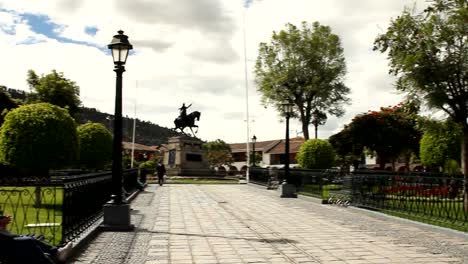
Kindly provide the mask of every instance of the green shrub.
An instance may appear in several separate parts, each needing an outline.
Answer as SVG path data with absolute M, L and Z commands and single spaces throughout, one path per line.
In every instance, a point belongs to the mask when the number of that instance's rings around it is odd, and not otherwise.
M 332 167 L 334 164 L 336 154 L 332 146 L 328 141 L 319 139 L 310 139 L 303 143 L 299 151 L 297 158 L 299 164 L 301 168 L 312 169 L 324 169 Z
M 459 165 L 457 161 L 452 159 L 450 159 L 446 161 L 444 165 L 444 173 L 453 174 L 457 174 L 461 173 L 461 170 Z
M 55 169 L 62 168 L 75 163 L 78 155 L 78 138 L 76 129 L 76 125 L 73 119 L 65 109 L 46 103 L 40 103 L 21 106 L 9 112 L 5 117 L 5 121 L 0 130 L 0 162 L 16 168 L 28 170 L 32 171 L 38 174 L 47 175 L 49 169 Z
M 155 160 L 147 160 L 149 161 L 142 162 L 139 166 L 139 168 L 144 168 L 150 170 L 152 169 L 153 171 L 156 167 L 157 163 Z
M 112 142 L 113 144 L 112 136 L 105 126 L 99 123 L 85 123 L 87 124 L 80 125 L 77 130 L 80 142 L 80 152 L 79 165 L 87 168 L 98 169 L 103 169 L 112 159 Z

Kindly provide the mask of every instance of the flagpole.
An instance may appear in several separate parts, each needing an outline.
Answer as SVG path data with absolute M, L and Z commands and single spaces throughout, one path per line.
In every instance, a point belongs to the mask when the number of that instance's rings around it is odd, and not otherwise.
M 133 168 L 134 162 L 134 158 L 135 140 L 136 120 L 137 99 L 137 98 L 138 80 L 136 80 L 135 93 L 134 111 L 134 117 L 132 139 L 132 143 L 131 160 L 131 168 Z
M 244 66 L 245 80 L 246 102 L 246 134 L 247 138 L 246 143 L 247 168 L 246 173 L 246 183 L 249 183 L 249 179 L 250 177 L 249 173 L 250 163 L 250 136 L 249 132 L 250 128 L 249 129 L 250 124 L 249 115 L 249 98 L 248 79 L 247 60 L 246 39 L 246 29 L 245 24 L 246 8 L 244 8 L 243 13 L 243 33 L 244 55 Z

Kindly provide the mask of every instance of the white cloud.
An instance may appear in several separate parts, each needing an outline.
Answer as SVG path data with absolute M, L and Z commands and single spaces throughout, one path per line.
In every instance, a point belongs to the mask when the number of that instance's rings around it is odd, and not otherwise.
M 0 49 L 4 51 L 0 83 L 9 87 L 26 90 L 26 70 L 33 69 L 39 73 L 47 73 L 54 69 L 64 72 L 65 76 L 77 82 L 81 89 L 81 100 L 86 105 L 112 114 L 114 107 L 115 74 L 110 56 L 95 47 L 68 43 L 62 43 L 35 32 L 15 14 L 28 13 L 46 15 L 53 22 L 61 26 L 60 37 L 94 44 L 105 48 L 117 30 L 123 29 L 134 46 L 135 54 L 128 59 L 127 70 L 124 75 L 124 114 L 133 116 L 135 95 L 138 103 L 137 112 L 138 118 L 168 127 L 173 127 L 173 121 L 182 102 L 194 104 L 189 110 L 198 110 L 202 112 L 198 136 L 206 140 L 222 139 L 228 142 L 245 142 L 247 137 L 244 74 L 243 17 L 243 1 L 221 0 L 183 0 L 175 2 L 168 0 L 143 1 L 107 0 L 98 1 L 86 0 L 63 0 L 47 1 L 25 0 L 0 0 Z M 260 141 L 285 137 L 285 128 L 274 109 L 260 106 L 260 96 L 256 91 L 252 74 L 259 42 L 269 42 L 273 30 L 281 30 L 287 22 L 298 24 L 302 21 L 316 21 L 332 27 L 333 32 L 341 36 L 348 68 L 346 83 L 351 89 L 352 104 L 346 107 L 346 114 L 340 118 L 330 117 L 327 124 L 319 129 L 319 137 L 325 138 L 338 131 L 356 114 L 372 109 L 398 103 L 402 96 L 395 93 L 384 55 L 372 51 L 372 43 L 375 37 L 386 29 L 390 19 L 398 16 L 406 5 L 412 6 L 412 0 L 381 1 L 369 0 L 350 1 L 342 0 L 321 1 L 317 0 L 257 0 L 245 13 L 249 89 L 250 137 L 255 134 Z M 296 120 L 291 120 L 292 136 L 296 131 L 301 131 L 301 124 Z M 94 36 L 85 33 L 85 27 L 95 27 L 99 29 Z M 425 1 L 417 0 L 418 10 L 426 5 Z M 29 40 L 40 43 L 19 45 Z M 15 35 L 5 33 L 15 28 Z M 134 88 L 138 79 L 138 89 Z M 313 135 L 312 125 L 309 133 Z

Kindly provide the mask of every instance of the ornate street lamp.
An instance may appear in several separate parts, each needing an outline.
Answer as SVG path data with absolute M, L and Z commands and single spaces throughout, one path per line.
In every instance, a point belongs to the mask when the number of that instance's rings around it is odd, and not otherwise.
M 114 70 L 116 73 L 116 88 L 115 103 L 113 148 L 112 177 L 112 190 L 111 201 L 104 206 L 104 221 L 102 226 L 107 229 L 114 230 L 132 230 L 134 226 L 130 224 L 130 206 L 123 200 L 122 171 L 122 75 L 125 70 L 124 64 L 125 65 L 129 52 L 133 47 L 128 40 L 128 36 L 124 35 L 122 30 L 118 30 L 118 35 L 114 36 L 111 42 L 107 47 L 111 50 L 114 63 Z
M 283 111 L 286 117 L 286 126 L 285 149 L 285 161 L 284 174 L 285 180 L 282 185 L 282 192 L 281 197 L 284 198 L 297 198 L 296 190 L 296 186 L 292 183 L 292 180 L 290 175 L 289 164 L 290 163 L 289 156 L 290 156 L 289 149 L 289 119 L 291 115 L 293 112 L 293 104 L 290 102 L 284 102 L 283 104 L 282 102 L 283 110 Z
M 254 134 L 251 140 L 253 144 L 253 148 L 252 163 L 253 167 L 257 166 L 256 165 L 256 158 L 255 147 L 256 141 L 257 139 L 255 135 Z

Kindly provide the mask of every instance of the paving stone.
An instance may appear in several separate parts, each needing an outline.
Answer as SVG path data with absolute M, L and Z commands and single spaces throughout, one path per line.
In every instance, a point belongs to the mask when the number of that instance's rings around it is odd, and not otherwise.
M 323 205 L 312 199 L 281 199 L 278 192 L 270 191 L 249 185 L 165 185 L 161 187 L 152 184 L 132 202 L 132 222 L 136 227 L 135 232 L 104 232 L 97 235 L 77 256 L 73 263 L 78 264 L 92 263 L 107 264 L 141 264 L 236 263 L 240 264 L 251 263 L 348 263 L 352 264 L 371 263 L 468 263 L 468 236 L 406 221 L 401 221 L 356 209 Z

